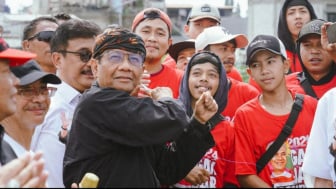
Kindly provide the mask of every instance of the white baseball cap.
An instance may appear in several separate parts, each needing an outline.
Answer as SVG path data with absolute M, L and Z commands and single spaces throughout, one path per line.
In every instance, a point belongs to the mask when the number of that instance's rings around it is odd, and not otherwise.
M 203 50 L 209 45 L 222 43 L 227 42 L 233 39 L 235 39 L 236 44 L 236 48 L 242 48 L 248 45 L 248 41 L 247 37 L 243 34 L 237 34 L 233 35 L 226 32 L 224 28 L 220 26 L 211 26 L 213 27 L 205 28 L 202 33 L 199 34 L 195 41 L 195 48 L 196 52 Z

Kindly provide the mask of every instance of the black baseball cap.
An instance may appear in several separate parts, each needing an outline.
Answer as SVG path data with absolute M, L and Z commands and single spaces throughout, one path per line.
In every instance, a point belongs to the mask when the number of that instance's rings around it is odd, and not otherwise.
M 14 75 L 20 79 L 20 81 L 19 85 L 22 86 L 30 84 L 40 79 L 43 79 L 44 82 L 54 84 L 59 84 L 62 82 L 61 81 L 55 74 L 49 73 L 43 71 L 35 60 L 29 60 L 29 61 L 20 66 L 12 67 L 11 68 L 12 73 L 14 73 Z
M 285 59 L 287 59 L 286 49 L 280 39 L 274 36 L 270 35 L 257 35 L 249 44 L 247 47 L 246 54 L 247 59 L 246 60 L 246 65 L 249 65 L 250 62 L 253 57 L 258 51 L 263 50 L 267 50 L 275 54 L 280 55 Z

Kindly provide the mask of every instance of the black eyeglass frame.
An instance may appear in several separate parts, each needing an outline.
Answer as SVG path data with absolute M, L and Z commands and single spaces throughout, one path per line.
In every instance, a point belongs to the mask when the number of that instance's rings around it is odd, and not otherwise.
M 74 51 L 60 50 L 56 52 L 63 53 L 69 53 L 74 54 L 78 56 L 79 56 L 80 60 L 85 63 L 88 63 L 91 59 L 93 55 L 93 53 L 89 51 L 84 52 L 82 51 L 83 52 L 78 51 L 76 52 Z M 88 53 L 89 52 L 91 53 Z
M 55 31 L 43 31 L 39 32 L 31 37 L 30 36 L 27 40 L 29 41 L 35 39 L 36 37 L 38 41 L 43 41 L 49 43 L 54 35 L 55 33 Z

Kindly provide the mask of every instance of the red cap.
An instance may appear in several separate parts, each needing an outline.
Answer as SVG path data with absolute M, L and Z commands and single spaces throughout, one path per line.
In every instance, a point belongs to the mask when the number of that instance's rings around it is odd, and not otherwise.
M 172 24 L 170 19 L 166 13 L 157 8 L 147 8 L 137 14 L 134 19 L 131 27 L 133 32 L 134 32 L 135 29 L 140 22 L 147 18 L 159 18 L 164 21 L 167 25 L 171 35 L 172 31 Z
M 10 48 L 9 47 L 3 38 L 0 38 L 0 59 L 7 59 L 11 67 L 18 66 L 22 65 L 23 64 L 27 61 L 36 57 L 36 55 L 32 53 L 16 49 Z

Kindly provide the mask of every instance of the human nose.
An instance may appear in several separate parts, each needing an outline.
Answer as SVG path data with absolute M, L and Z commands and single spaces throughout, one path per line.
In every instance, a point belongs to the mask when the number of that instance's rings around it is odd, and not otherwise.
M 301 18 L 302 16 L 300 12 L 301 11 L 295 11 L 294 15 L 295 13 L 295 18 Z
M 120 64 L 122 68 L 126 68 L 124 67 L 129 68 L 131 64 L 131 63 L 128 56 L 130 55 L 124 54 L 121 61 L 121 64 Z
M 317 54 L 321 53 L 321 48 L 319 47 L 312 47 L 310 50 L 311 53 L 313 54 Z
M 154 32 L 150 32 L 148 38 L 149 41 L 156 41 L 156 36 Z
M 202 81 L 207 81 L 207 75 L 208 74 L 205 73 L 201 74 L 201 78 L 200 76 L 201 80 Z
M 49 96 L 44 94 L 44 92 L 43 92 L 39 90 L 40 91 L 35 91 L 35 93 L 32 97 L 32 100 L 35 101 L 43 101 L 47 99 L 48 97 L 49 99 Z
M 261 73 L 263 74 L 268 72 L 268 66 L 266 65 L 261 65 L 260 68 Z

